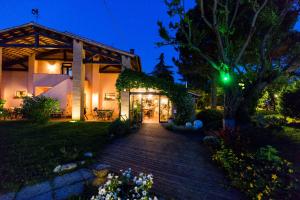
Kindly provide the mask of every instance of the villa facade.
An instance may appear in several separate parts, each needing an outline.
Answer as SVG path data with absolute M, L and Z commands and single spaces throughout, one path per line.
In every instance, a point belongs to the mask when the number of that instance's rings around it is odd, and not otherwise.
M 141 64 L 139 56 L 135 55 L 133 50 L 126 52 L 70 33 L 57 31 L 34 23 L 30 23 L 24 25 L 3 30 L 0 31 L 0 98 L 6 101 L 4 108 L 10 108 L 21 107 L 23 96 L 37 96 L 41 95 L 54 98 L 59 100 L 61 109 L 66 116 L 71 116 L 73 120 L 84 120 L 84 113 L 92 114 L 95 109 L 106 110 L 111 110 L 114 118 L 121 116 L 126 118 L 130 117 L 133 109 L 137 106 L 136 99 L 141 103 L 144 109 L 140 113 L 150 118 L 156 122 L 161 121 L 165 121 L 169 117 L 170 103 L 166 97 L 161 96 L 159 92 L 147 91 L 143 89 L 136 91 L 122 91 L 120 95 L 115 86 L 116 81 L 121 71 L 127 68 L 136 71 L 141 71 Z M 153 105 L 147 112 L 145 105 Z M 121 106 L 118 100 L 119 94 L 121 99 Z M 163 105 L 169 105 L 162 110 Z

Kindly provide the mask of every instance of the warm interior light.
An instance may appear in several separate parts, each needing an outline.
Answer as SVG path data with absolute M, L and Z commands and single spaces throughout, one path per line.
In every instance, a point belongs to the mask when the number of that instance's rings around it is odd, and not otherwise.
M 93 93 L 92 98 L 92 107 L 94 108 L 98 108 L 98 107 L 99 101 L 98 103 L 99 97 L 98 93 Z
M 148 99 L 152 99 L 153 95 L 149 94 L 151 95 L 148 95 Z
M 55 70 L 55 64 L 50 64 L 49 62 L 47 69 L 48 67 L 48 71 L 51 73 L 52 71 L 52 74 Z

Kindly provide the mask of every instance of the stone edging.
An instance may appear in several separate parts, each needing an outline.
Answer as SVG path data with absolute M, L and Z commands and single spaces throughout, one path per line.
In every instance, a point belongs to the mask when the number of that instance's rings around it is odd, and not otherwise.
M 68 198 L 72 196 L 79 195 L 83 192 L 84 188 L 84 184 L 92 181 L 95 177 L 92 170 L 96 170 L 109 169 L 110 166 L 102 164 L 95 164 L 88 169 L 86 168 L 75 171 L 74 172 L 55 177 L 54 179 L 33 185 L 23 187 L 20 191 L 8 193 L 0 196 L 0 200 L 63 200 Z

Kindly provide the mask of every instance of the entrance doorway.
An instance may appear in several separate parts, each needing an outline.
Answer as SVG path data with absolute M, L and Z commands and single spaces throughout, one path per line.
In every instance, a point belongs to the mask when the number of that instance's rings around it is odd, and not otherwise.
M 130 118 L 133 120 L 145 123 L 154 123 L 167 122 L 170 117 L 171 117 L 172 113 L 172 105 L 168 98 L 165 96 L 160 94 L 154 93 L 131 93 L 130 96 Z

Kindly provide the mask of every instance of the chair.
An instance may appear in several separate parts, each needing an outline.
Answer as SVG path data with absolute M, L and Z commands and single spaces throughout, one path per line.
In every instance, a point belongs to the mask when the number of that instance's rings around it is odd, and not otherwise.
M 111 120 L 113 115 L 113 112 L 115 111 L 111 110 L 109 111 L 108 111 L 106 116 L 107 118 L 107 120 Z

